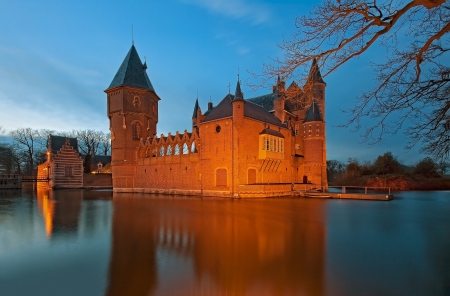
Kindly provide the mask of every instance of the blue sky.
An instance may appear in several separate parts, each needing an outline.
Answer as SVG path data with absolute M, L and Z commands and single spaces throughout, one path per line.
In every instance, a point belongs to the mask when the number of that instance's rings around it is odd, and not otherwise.
M 130 47 L 132 40 L 131 27 L 134 23 L 134 43 L 142 60 L 146 59 L 148 67 L 147 72 L 156 91 L 160 97 L 158 134 L 191 129 L 191 118 L 197 92 L 201 108 L 205 110 L 210 97 L 215 105 L 228 93 L 228 83 L 234 89 L 239 67 L 246 99 L 270 92 L 271 88 L 261 88 L 254 91 L 246 84 L 256 81 L 247 71 L 261 73 L 263 63 L 283 54 L 276 45 L 295 31 L 294 17 L 307 13 L 317 1 L 220 0 L 114 1 L 53 1 L 49 0 L 35 1 L 16 0 L 3 2 L 0 15 L 0 126 L 7 130 L 23 127 L 42 128 L 64 131 L 75 129 L 92 129 L 108 131 L 105 90 L 109 85 Z M 403 150 L 407 140 L 402 134 L 385 139 L 383 143 L 370 147 L 361 141 L 360 134 L 336 127 L 347 118 L 340 110 L 350 108 L 359 92 L 372 86 L 373 74 L 368 64 L 369 54 L 351 62 L 325 78 L 327 85 L 326 93 L 327 139 L 328 158 L 346 161 L 349 156 L 368 161 L 389 150 L 403 163 L 411 164 L 424 156 L 417 153 L 417 148 L 410 151 Z M 372 53 L 379 54 L 375 47 Z

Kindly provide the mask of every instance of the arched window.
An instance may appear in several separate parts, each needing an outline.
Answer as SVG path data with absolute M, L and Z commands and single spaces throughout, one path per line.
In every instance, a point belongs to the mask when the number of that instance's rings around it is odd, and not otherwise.
M 138 122 L 134 122 L 132 125 L 132 134 L 133 140 L 138 140 L 142 137 L 141 133 L 142 127 L 140 123 Z
M 172 155 L 172 147 L 170 144 L 167 149 L 167 154 L 165 154 L 169 156 Z
M 190 149 L 191 153 L 197 153 L 196 144 L 195 142 L 192 142 L 191 147 L 191 151 Z
M 189 153 L 189 149 L 187 143 L 184 143 L 183 146 L 183 154 L 188 154 Z
M 175 147 L 174 155 L 180 155 L 180 148 L 179 144 L 176 144 Z
M 160 156 L 164 156 L 165 152 L 164 154 L 165 150 L 164 152 L 164 146 L 161 146 L 160 151 Z

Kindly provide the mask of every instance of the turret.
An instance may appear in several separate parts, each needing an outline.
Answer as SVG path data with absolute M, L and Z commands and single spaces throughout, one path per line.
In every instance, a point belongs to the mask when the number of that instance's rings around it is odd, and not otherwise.
M 319 106 L 323 116 L 325 116 L 325 90 L 326 84 L 324 81 L 320 72 L 318 64 L 316 59 L 314 59 L 308 76 L 307 82 L 305 86 L 305 90 L 312 95 L 312 100 L 315 100 Z
M 233 111 L 233 121 L 236 122 L 242 122 L 244 117 L 244 105 L 245 103 L 244 96 L 241 90 L 240 84 L 239 77 L 238 78 L 234 99 L 232 103 Z
M 198 98 L 197 98 L 195 103 L 192 118 L 192 123 L 193 127 L 197 125 L 196 124 L 200 122 L 201 116 L 202 114 L 200 106 L 199 108 Z
M 285 93 L 285 82 L 281 80 L 279 75 L 278 74 L 277 83 L 273 88 L 273 93 L 276 98 L 274 101 L 274 108 L 275 116 L 282 122 L 286 121 L 285 120 L 285 111 L 284 113 L 286 96 Z
M 314 100 L 306 111 L 306 115 L 303 123 L 304 157 L 305 173 L 310 181 L 321 186 L 327 187 L 326 164 L 325 122 L 323 120 L 323 116 L 318 103 Z

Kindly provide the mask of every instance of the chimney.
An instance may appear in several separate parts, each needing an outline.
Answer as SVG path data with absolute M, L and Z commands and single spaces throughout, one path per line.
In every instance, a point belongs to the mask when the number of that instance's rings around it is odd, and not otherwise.
M 208 102 L 208 110 L 211 110 L 213 107 L 213 103 L 212 102 Z

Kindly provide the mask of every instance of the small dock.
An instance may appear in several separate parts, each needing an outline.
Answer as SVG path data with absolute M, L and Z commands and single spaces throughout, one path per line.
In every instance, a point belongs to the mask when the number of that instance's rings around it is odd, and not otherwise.
M 388 201 L 393 200 L 393 196 L 390 191 L 390 188 L 378 187 L 370 187 L 348 186 L 330 186 L 328 191 L 322 190 L 324 191 L 318 190 L 295 191 L 295 195 L 307 198 L 337 199 L 369 200 L 384 201 Z M 386 193 L 379 193 L 383 191 L 386 191 Z M 335 190 L 340 188 L 342 190 Z

